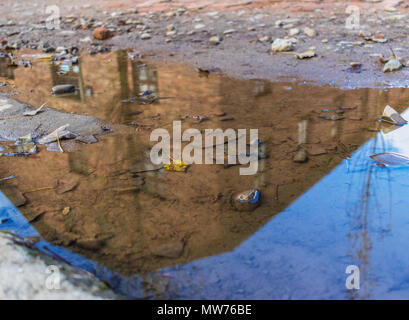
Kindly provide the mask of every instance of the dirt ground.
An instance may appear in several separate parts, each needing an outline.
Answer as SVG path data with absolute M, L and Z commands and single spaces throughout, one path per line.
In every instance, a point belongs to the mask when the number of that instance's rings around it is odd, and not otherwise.
M 0 34 L 4 44 L 40 49 L 76 46 L 94 52 L 123 48 L 131 48 L 144 55 L 153 55 L 165 61 L 178 61 L 205 69 L 221 71 L 238 78 L 254 79 L 261 78 L 276 81 L 281 78 L 301 80 L 344 87 L 408 86 L 407 68 L 395 72 L 385 73 L 377 55 L 389 56 L 392 51 L 404 61 L 408 60 L 407 22 L 408 6 L 404 1 L 391 0 L 345 1 L 203 1 L 162 1 L 158 0 L 144 1 L 43 1 L 24 1 L 2 1 L 0 8 L 2 14 Z M 297 60 L 293 54 L 270 54 L 271 41 L 277 38 L 291 38 L 294 44 L 294 51 L 303 52 L 314 46 L 316 53 L 316 58 Z M 54 14 L 45 8 L 55 4 L 61 17 L 59 29 L 49 30 L 45 21 Z M 92 32 L 96 26 L 103 26 L 112 31 L 112 37 L 103 41 L 93 39 Z M 359 10 L 359 24 L 352 30 L 345 27 L 351 15 L 347 6 L 356 6 Z M 352 74 L 347 71 L 352 61 L 362 63 L 362 72 Z M 222 39 L 219 45 L 210 45 L 209 38 L 216 35 Z M 305 26 L 314 30 L 312 37 L 304 34 Z M 374 34 L 387 42 L 375 42 L 370 40 Z M 360 31 L 368 34 L 366 39 L 359 36 Z M 149 39 L 142 40 L 145 34 L 149 34 Z

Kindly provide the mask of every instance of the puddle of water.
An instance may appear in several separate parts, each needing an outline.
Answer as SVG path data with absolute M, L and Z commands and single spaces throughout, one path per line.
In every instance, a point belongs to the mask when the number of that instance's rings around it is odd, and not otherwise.
M 98 143 L 88 145 L 76 144 L 75 150 L 60 154 L 40 148 L 39 153 L 24 157 L 1 157 L 0 177 L 17 176 L 4 182 L 23 194 L 27 201 L 18 208 L 46 241 L 81 255 L 116 273 L 116 280 L 110 280 L 113 287 L 120 287 L 129 297 L 137 297 L 143 284 L 149 283 L 148 297 L 197 298 L 347 298 L 386 297 L 401 294 L 405 283 L 403 269 L 408 260 L 403 246 L 396 243 L 406 235 L 403 228 L 405 199 L 401 176 L 407 174 L 407 169 L 379 169 L 368 156 L 376 151 L 390 151 L 393 144 L 379 129 L 385 127 L 377 121 L 387 103 L 402 113 L 409 98 L 408 89 L 368 89 L 348 90 L 291 83 L 273 83 L 263 80 L 239 81 L 215 74 L 204 76 L 183 65 L 171 65 L 129 60 L 122 51 L 98 56 L 81 56 L 77 69 L 61 68 L 46 61 L 34 61 L 32 68 L 18 67 L 1 74 L 10 85 L 0 88 L 3 93 L 19 91 L 15 98 L 38 107 L 45 102 L 58 110 L 90 115 L 116 125 L 113 134 L 99 138 Z M 182 128 L 213 129 L 240 128 L 257 129 L 267 158 L 260 160 L 258 174 L 251 176 L 239 176 L 239 166 L 207 165 L 191 165 L 186 173 L 161 171 L 139 172 L 155 168 L 149 160 L 150 132 L 156 128 L 172 129 L 172 120 L 182 120 Z M 252 212 L 238 212 L 231 205 L 232 194 L 254 188 L 261 190 L 261 205 Z M 345 269 L 350 263 L 361 266 L 361 290 L 354 295 L 345 290 Z M 51 96 L 51 88 L 59 84 L 74 84 L 77 90 L 73 95 Z M 303 164 L 292 161 L 301 149 L 310 159 Z M 146 103 L 135 97 L 148 90 L 154 99 Z M 402 271 L 402 278 L 386 275 L 386 261 L 394 273 Z M 57 192 L 56 185 L 69 190 L 64 193 Z M 405 150 L 405 139 L 401 139 L 399 150 Z M 396 264 L 391 256 L 398 257 Z

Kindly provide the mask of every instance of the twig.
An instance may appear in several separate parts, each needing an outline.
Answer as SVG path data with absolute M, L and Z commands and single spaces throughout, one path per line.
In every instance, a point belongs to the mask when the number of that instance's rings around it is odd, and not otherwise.
M 22 193 L 24 194 L 31 193 L 33 192 L 45 190 L 53 189 L 55 188 L 50 186 L 48 187 L 44 187 L 38 188 L 31 190 L 29 190 Z
M 56 132 L 57 143 L 60 150 L 62 154 L 63 152 L 64 154 L 64 151 L 61 145 L 60 140 L 58 134 L 58 132 Z

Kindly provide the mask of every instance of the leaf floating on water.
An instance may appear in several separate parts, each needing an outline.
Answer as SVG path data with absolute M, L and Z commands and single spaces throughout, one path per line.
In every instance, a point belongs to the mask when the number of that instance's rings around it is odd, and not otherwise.
M 386 120 L 392 122 L 392 124 L 398 125 L 402 125 L 407 123 L 407 120 L 406 120 L 394 109 L 388 105 L 387 105 L 384 110 L 382 117 L 383 120 Z
M 40 56 L 36 58 L 40 60 L 51 61 L 53 57 L 49 55 L 45 55 L 47 56 Z
M 184 172 L 185 172 L 188 166 L 185 162 L 178 160 L 177 160 L 172 163 L 172 162 L 168 164 L 164 165 L 165 170 L 171 171 Z
M 69 207 L 65 207 L 62 211 L 62 215 L 65 216 L 69 214 L 71 210 L 71 208 Z
M 376 161 L 385 165 L 394 166 L 409 166 L 409 157 L 406 156 L 401 154 L 395 153 L 379 153 L 381 154 L 376 154 L 369 157 Z

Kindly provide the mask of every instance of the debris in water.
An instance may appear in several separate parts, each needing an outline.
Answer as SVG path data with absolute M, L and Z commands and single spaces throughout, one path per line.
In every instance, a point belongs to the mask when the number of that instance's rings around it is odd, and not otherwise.
M 104 245 L 106 240 L 104 239 L 90 238 L 86 238 L 88 239 L 80 239 L 76 241 L 76 245 L 77 245 L 83 249 L 95 251 L 101 249 Z
M 183 254 L 184 248 L 185 245 L 183 241 L 175 241 L 167 243 L 166 243 L 151 247 L 151 252 L 155 255 L 159 257 L 172 258 L 178 258 Z
M 43 104 L 37 109 L 29 111 L 24 112 L 23 115 L 26 116 L 33 116 L 40 112 L 41 112 L 42 108 L 47 104 L 45 103 Z
M 70 139 L 75 138 L 75 135 L 71 132 L 65 129 L 70 125 L 68 124 L 65 125 L 58 128 L 54 131 L 48 135 L 40 139 L 39 142 L 41 144 L 47 144 L 53 142 L 58 140 L 56 139 Z
M 188 116 L 190 115 L 186 116 L 185 115 L 185 119 L 191 119 L 198 120 L 200 122 L 207 120 L 207 118 L 202 116 L 196 115 Z
M 308 161 L 308 157 L 306 152 L 303 148 L 299 150 L 298 150 L 296 154 L 293 159 L 294 162 L 299 163 L 303 163 Z
M 35 57 L 40 60 L 51 61 L 53 57 L 50 55 L 42 55 Z
M 40 191 L 52 189 L 54 189 L 54 186 L 50 186 L 46 187 L 43 187 L 30 190 L 24 192 L 24 194 L 35 192 Z
M 85 144 L 90 144 L 97 143 L 98 141 L 98 139 L 93 135 L 89 135 L 87 136 L 77 136 L 74 140 Z
M 369 157 L 378 162 L 379 162 L 385 166 L 409 166 L 409 157 L 406 156 L 401 154 L 396 153 L 392 153 L 386 152 L 388 153 L 384 153 L 376 154 Z
M 27 60 L 20 60 L 19 59 L 18 64 L 24 66 L 25 68 L 30 67 L 32 67 L 32 65 L 31 61 Z
M 19 138 L 16 140 L 15 145 L 21 145 L 33 143 L 33 137 L 31 133 L 27 135 Z
M 79 181 L 78 180 L 70 181 L 61 181 L 57 179 L 57 187 L 55 188 L 55 192 L 58 194 L 62 194 L 67 192 L 72 191 L 79 185 Z
M 75 91 L 75 86 L 70 84 L 66 84 L 62 85 L 58 85 L 53 87 L 52 90 L 52 94 L 55 95 L 66 94 L 70 93 L 74 93 Z
M 29 156 L 29 155 L 38 153 L 38 149 L 36 145 L 32 144 L 23 144 L 25 145 L 20 145 L 12 146 L 10 152 L 6 152 L 2 154 L 5 156 Z
M 6 177 L 5 178 L 1 178 L 0 181 L 4 181 L 12 179 L 16 177 L 17 176 L 12 176 L 14 175 Z
M 58 131 L 56 134 L 57 142 L 57 144 L 59 148 L 59 150 L 62 152 L 60 153 L 64 153 L 64 151 L 61 145 L 60 140 L 58 135 Z
M 312 156 L 316 156 L 324 154 L 327 154 L 327 150 L 323 147 L 319 145 L 311 145 L 308 149 L 308 154 Z
M 326 120 L 336 121 L 345 119 L 345 117 L 341 114 L 340 114 L 335 113 L 330 116 L 318 116 L 318 117 L 323 119 Z
M 387 105 L 384 110 L 381 120 L 388 122 L 392 122 L 390 123 L 396 125 L 400 126 L 406 124 L 407 122 L 396 110 L 391 107 L 392 106 Z
M 65 216 L 69 214 L 71 210 L 71 208 L 69 207 L 65 207 L 62 211 L 62 215 Z
M 238 193 L 233 196 L 233 205 L 237 211 L 251 211 L 258 207 L 260 203 L 260 191 L 256 189 L 252 189 L 247 191 Z
M 188 166 L 186 163 L 180 160 L 176 160 L 172 162 L 163 166 L 166 169 L 164 170 L 180 172 L 184 172 L 187 170 Z

